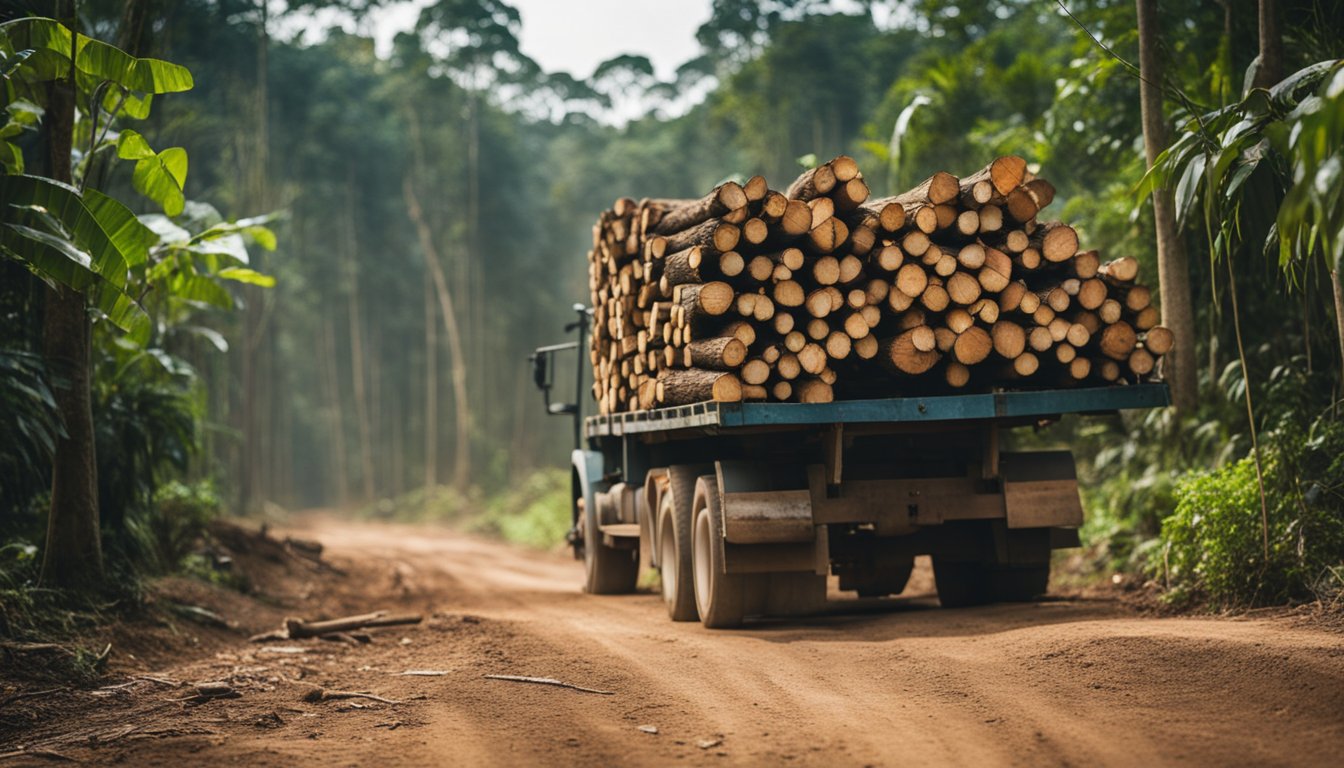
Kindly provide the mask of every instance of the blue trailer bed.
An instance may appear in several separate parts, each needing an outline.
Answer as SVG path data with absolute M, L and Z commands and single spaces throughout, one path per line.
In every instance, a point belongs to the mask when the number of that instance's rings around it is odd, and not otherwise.
M 711 430 L 771 426 L 874 423 L 901 423 L 908 424 L 1048 417 L 1070 413 L 1093 414 L 1122 410 L 1161 407 L 1169 405 L 1169 392 L 1166 383 L 1147 383 L 1135 385 L 1028 391 L 1004 391 L 974 394 L 908 397 L 839 401 L 821 404 L 783 403 L 723 403 L 709 402 L 637 412 L 588 417 L 584 427 L 589 438 L 689 429 Z

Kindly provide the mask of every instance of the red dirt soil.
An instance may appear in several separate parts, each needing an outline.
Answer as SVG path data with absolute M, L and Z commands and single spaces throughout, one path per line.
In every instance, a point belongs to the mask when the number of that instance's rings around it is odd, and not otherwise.
M 27 750 L 0 763 L 45 765 L 64 757 L 103 764 L 298 766 L 369 765 L 770 764 L 774 765 L 1043 764 L 1125 765 L 1336 764 L 1344 750 L 1344 634 L 1292 618 L 1144 617 L 1112 598 L 1056 597 L 1037 604 L 939 610 L 926 572 L 900 599 L 843 602 L 822 617 L 757 624 L 736 632 L 668 622 L 659 596 L 597 597 L 580 594 L 581 564 L 561 555 L 531 552 L 434 528 L 303 518 L 295 533 L 324 542 L 331 570 L 288 556 L 271 538 L 238 557 L 256 592 L 249 596 L 179 580 L 159 586 L 165 597 L 210 608 L 237 624 L 234 629 L 209 629 L 187 622 L 120 630 L 105 689 L 73 690 L 9 701 L 0 687 L 0 754 Z M 327 617 L 376 610 L 424 612 L 422 625 L 372 630 L 369 645 L 312 640 L 247 643 L 247 635 L 279 627 L 284 616 Z M 227 681 L 241 696 L 197 705 L 184 701 L 200 681 Z M 484 678 L 488 674 L 538 676 L 614 693 L 609 695 Z M 316 688 L 371 693 L 399 703 L 359 699 L 309 703 L 303 697 Z

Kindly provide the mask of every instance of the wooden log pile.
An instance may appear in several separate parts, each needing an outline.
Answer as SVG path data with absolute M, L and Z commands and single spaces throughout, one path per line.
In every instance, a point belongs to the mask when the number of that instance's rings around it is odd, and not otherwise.
M 1055 195 L 1050 183 L 1029 173 L 1021 157 L 1001 157 L 966 178 L 940 172 L 903 194 L 874 199 L 855 160 L 843 155 L 803 173 L 782 192 L 772 190 L 763 177 L 724 182 L 699 200 L 621 198 L 596 221 L 589 261 L 594 318 L 590 352 L 594 373 L 593 393 L 603 414 L 716 400 L 829 402 L 835 399 L 1019 388 L 1135 383 L 1156 375 L 1174 337 L 1159 321 L 1150 289 L 1137 282 L 1138 263 L 1128 256 L 1104 262 L 1096 250 L 1081 250 L 1074 228 L 1039 216 Z

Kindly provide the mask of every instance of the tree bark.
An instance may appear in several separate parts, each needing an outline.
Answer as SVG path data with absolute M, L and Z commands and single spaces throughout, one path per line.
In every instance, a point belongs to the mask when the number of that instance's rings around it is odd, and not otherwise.
M 354 396 L 360 443 L 359 450 L 360 457 L 362 501 L 372 501 L 376 495 L 369 399 L 367 391 L 368 367 L 364 358 L 364 326 L 360 301 L 360 281 L 358 261 L 358 245 L 356 221 L 353 200 L 354 179 L 352 172 L 347 180 L 346 196 L 347 206 L 345 221 L 348 231 L 347 244 L 351 282 L 348 300 L 348 317 L 351 349 L 352 377 L 352 391 Z
M 1153 199 L 1157 246 L 1160 293 L 1165 324 L 1175 335 L 1175 347 L 1166 364 L 1173 391 L 1173 404 L 1179 414 L 1189 414 L 1195 409 L 1197 401 L 1194 320 L 1187 253 L 1176 229 L 1173 200 L 1169 189 L 1154 189 Z M 1148 166 L 1152 166 L 1158 156 L 1168 145 L 1167 128 L 1163 114 L 1161 87 L 1163 72 L 1158 53 L 1158 25 L 1156 0 L 1137 0 L 1141 76 L 1140 91 L 1145 150 Z
M 52 484 L 47 536 L 40 579 L 43 584 L 67 586 L 93 586 L 102 574 L 95 437 L 91 405 L 91 331 L 83 294 L 64 286 L 47 290 L 43 323 L 43 354 L 56 403 L 65 427 L 65 435 L 58 440 L 53 457 Z M 49 177 L 59 181 L 71 183 L 71 158 L 76 98 L 72 71 L 68 77 L 52 81 L 48 87 L 48 103 L 44 123 Z M 55 9 L 55 16 L 77 31 L 73 2 L 66 0 Z
M 1336 316 L 1336 329 L 1340 347 L 1341 359 L 1341 382 L 1344 382 L 1344 280 L 1342 276 L 1344 272 L 1344 258 L 1337 261 L 1331 272 L 1331 278 Z
M 416 228 L 419 242 L 431 274 L 442 315 L 452 361 L 451 378 L 453 384 L 456 431 L 453 480 L 456 489 L 466 491 L 470 477 L 470 449 L 471 415 L 467 393 L 467 365 L 452 294 L 444 277 L 432 235 L 409 177 L 404 180 L 403 191 L 409 216 Z
M 1258 0 L 1259 60 L 1253 85 L 1259 88 L 1269 88 L 1284 78 L 1282 34 L 1279 32 L 1275 0 Z
M 432 270 L 426 260 L 424 283 L 425 363 L 424 463 L 424 488 L 428 492 L 437 487 L 438 433 L 437 322 Z

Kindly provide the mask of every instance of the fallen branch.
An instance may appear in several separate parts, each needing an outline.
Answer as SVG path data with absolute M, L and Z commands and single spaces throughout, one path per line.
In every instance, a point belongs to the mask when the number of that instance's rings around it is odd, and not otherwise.
M 450 673 L 446 671 L 438 670 L 408 670 L 398 674 L 402 676 L 445 676 Z
M 226 699 L 241 698 L 242 694 L 225 682 L 214 681 L 195 684 L 195 694 L 188 697 L 171 700 L 196 705 L 202 704 L 219 699 Z
M 615 692 L 589 688 L 568 683 L 550 678 L 486 674 L 484 678 L 489 679 L 523 683 L 546 685 L 570 689 L 582 692 L 603 695 L 615 695 Z
M 366 699 L 395 706 L 404 702 L 393 700 L 367 693 L 346 691 L 335 691 L 317 688 L 311 690 L 304 694 L 303 701 L 313 703 L 335 700 L 356 699 Z
M 321 621 L 308 621 L 296 618 L 288 618 L 284 621 L 288 639 L 298 639 L 367 628 L 414 624 L 420 623 L 424 618 L 419 614 L 411 614 L 389 615 L 385 610 L 372 613 Z

